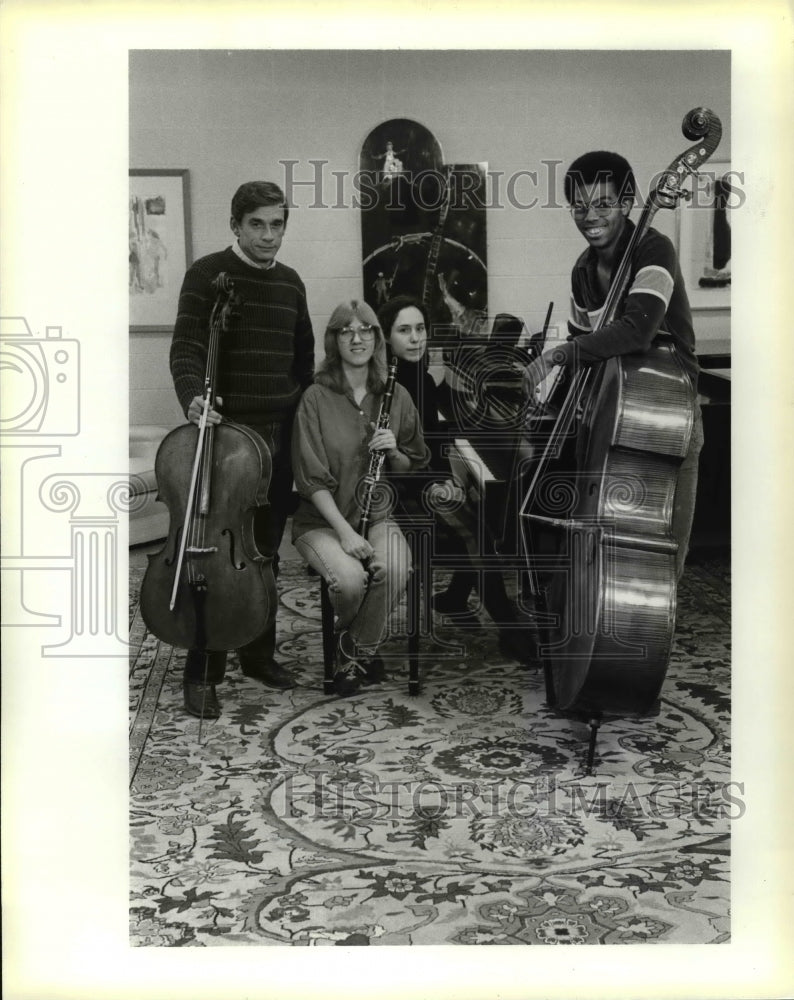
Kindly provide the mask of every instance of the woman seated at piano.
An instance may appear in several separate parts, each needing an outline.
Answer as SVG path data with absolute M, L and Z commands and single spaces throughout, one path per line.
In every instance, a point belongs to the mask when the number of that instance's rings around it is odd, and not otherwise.
M 362 683 L 375 683 L 383 678 L 384 666 L 376 651 L 386 634 L 389 615 L 404 594 L 410 568 L 410 551 L 402 533 L 387 511 L 374 506 L 366 537 L 361 532 L 362 483 L 369 470 L 371 453 L 381 451 L 385 454 L 384 469 L 398 474 L 425 467 L 430 459 L 419 418 L 408 391 L 395 384 L 388 428 L 376 428 L 386 385 L 385 341 L 374 312 L 365 302 L 353 300 L 335 307 L 324 336 L 325 358 L 300 402 L 293 427 L 292 462 L 300 502 L 293 519 L 292 540 L 301 556 L 329 584 L 329 595 L 336 615 L 337 649 L 334 679 L 335 692 L 343 696 L 355 693 Z
M 443 433 L 439 419 L 438 388 L 428 369 L 427 346 L 428 315 L 423 304 L 413 297 L 403 295 L 392 298 L 379 309 L 378 318 L 386 340 L 388 356 L 398 359 L 397 383 L 409 393 L 419 413 L 431 457 L 430 469 L 438 475 L 437 496 L 461 497 L 461 488 L 454 480 L 448 458 L 443 455 Z M 468 608 L 468 599 L 473 589 L 479 589 L 486 610 L 500 630 L 500 651 L 524 663 L 527 658 L 526 644 L 515 627 L 517 620 L 516 608 L 508 598 L 501 573 L 491 568 L 486 571 L 476 569 L 473 563 L 480 553 L 476 552 L 474 537 L 468 543 L 456 529 L 442 517 L 436 518 L 436 552 L 458 557 L 468 565 L 454 571 L 446 589 L 432 597 L 433 609 L 449 618 L 457 626 L 480 628 L 478 616 Z M 412 489 L 411 477 L 400 477 L 401 503 L 406 510 L 424 510 L 418 495 L 427 483 L 426 477 L 417 478 Z

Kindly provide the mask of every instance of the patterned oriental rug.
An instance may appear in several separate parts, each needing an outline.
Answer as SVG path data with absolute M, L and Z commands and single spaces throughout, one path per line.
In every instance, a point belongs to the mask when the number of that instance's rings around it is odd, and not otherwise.
M 147 633 L 136 604 L 143 570 L 133 570 L 130 588 L 131 943 L 144 946 L 311 945 L 723 943 L 729 940 L 729 823 L 745 809 L 729 775 L 730 601 L 727 560 L 693 564 L 680 584 L 677 634 L 658 716 L 650 719 L 606 719 L 599 732 L 594 773 L 584 773 L 588 728 L 547 709 L 542 672 L 523 669 L 499 653 L 493 627 L 464 632 L 437 618 L 438 634 L 423 643 L 423 687 L 419 697 L 408 697 L 404 639 L 397 635 L 386 644 L 387 679 L 347 699 L 322 694 L 319 587 L 297 562 L 281 563 L 279 623 L 279 660 L 293 670 L 301 686 L 281 694 L 243 677 L 233 656 L 220 691 L 222 718 L 204 724 L 199 744 L 198 721 L 183 712 L 181 682 L 184 651 L 169 648 Z

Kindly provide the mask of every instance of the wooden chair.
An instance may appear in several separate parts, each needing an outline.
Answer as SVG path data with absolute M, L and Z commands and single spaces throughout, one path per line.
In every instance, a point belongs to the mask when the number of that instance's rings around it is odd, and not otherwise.
M 407 586 L 407 645 L 409 669 L 408 692 L 410 696 L 418 696 L 421 686 L 419 664 L 420 630 L 422 618 L 420 604 L 420 598 L 422 590 L 421 569 L 417 541 L 420 536 L 415 531 L 405 531 L 406 537 L 411 548 L 414 571 L 410 574 Z M 334 695 L 334 685 L 333 681 L 336 649 L 336 638 L 334 628 L 334 613 L 326 579 L 320 577 L 321 623 L 324 672 L 323 689 L 326 695 Z M 319 576 L 311 567 L 307 570 L 310 576 Z

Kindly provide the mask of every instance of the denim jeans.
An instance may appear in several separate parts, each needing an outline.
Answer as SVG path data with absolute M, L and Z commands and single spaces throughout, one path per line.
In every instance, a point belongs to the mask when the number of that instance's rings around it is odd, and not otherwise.
M 345 553 L 335 532 L 330 526 L 311 529 L 294 540 L 295 547 L 308 564 L 328 582 L 330 600 L 337 618 L 336 629 L 348 629 L 353 642 L 367 651 L 373 651 L 386 635 L 391 611 L 396 607 L 404 593 L 411 568 L 410 549 L 399 527 L 393 521 L 385 520 L 373 524 L 367 537 L 375 552 L 367 568 L 356 558 Z

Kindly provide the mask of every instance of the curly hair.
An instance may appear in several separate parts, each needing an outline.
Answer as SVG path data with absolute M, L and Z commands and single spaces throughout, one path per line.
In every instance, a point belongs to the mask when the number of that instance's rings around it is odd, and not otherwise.
M 636 184 L 633 171 L 627 160 L 618 154 L 606 151 L 592 151 L 579 157 L 569 166 L 564 179 L 564 194 L 570 204 L 573 200 L 576 186 L 589 185 L 602 181 L 608 181 L 613 184 L 619 200 L 634 199 L 636 191 Z
M 422 314 L 426 329 L 429 333 L 430 325 L 428 310 L 420 300 L 412 296 L 403 294 L 390 299 L 378 309 L 378 319 L 385 338 L 388 342 L 391 333 L 391 329 L 399 313 L 404 309 L 414 307 Z
M 399 313 L 404 309 L 413 307 L 417 309 L 422 316 L 428 336 L 430 332 L 430 322 L 428 310 L 420 300 L 412 296 L 403 294 L 394 297 L 382 305 L 378 311 L 378 319 L 386 341 L 387 353 L 387 361 L 391 361 L 392 355 L 390 341 L 392 328 Z M 429 363 L 429 355 L 426 349 L 423 356 L 422 361 L 426 368 Z

